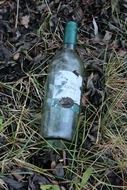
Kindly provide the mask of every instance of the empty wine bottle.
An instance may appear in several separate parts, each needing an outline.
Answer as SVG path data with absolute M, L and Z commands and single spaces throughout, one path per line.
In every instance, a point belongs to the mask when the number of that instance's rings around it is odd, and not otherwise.
M 77 23 L 73 21 L 70 21 L 66 24 L 64 36 L 64 41 L 63 48 L 55 56 L 49 66 L 48 78 L 46 85 L 46 95 L 44 100 L 42 118 L 41 133 L 44 138 L 51 139 L 63 139 L 69 141 L 71 141 L 76 127 L 80 110 L 81 91 L 82 85 L 82 73 L 83 71 L 81 62 L 75 51 L 76 40 L 77 34 Z

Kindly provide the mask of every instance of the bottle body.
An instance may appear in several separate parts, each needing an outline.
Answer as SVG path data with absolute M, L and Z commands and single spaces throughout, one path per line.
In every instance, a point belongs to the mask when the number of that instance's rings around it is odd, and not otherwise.
M 75 49 L 67 48 L 63 48 L 63 50 L 57 53 L 49 67 L 48 80 L 47 78 L 46 94 L 43 107 L 42 119 L 41 132 L 44 138 L 53 139 L 59 139 L 72 140 L 73 134 L 75 130 L 77 123 L 80 110 L 81 89 L 82 85 L 82 65 L 80 60 L 74 50 Z

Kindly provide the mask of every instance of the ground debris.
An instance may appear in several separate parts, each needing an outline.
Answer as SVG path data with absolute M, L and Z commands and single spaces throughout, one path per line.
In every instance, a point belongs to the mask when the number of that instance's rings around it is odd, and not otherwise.
M 1 161 L 0 169 L 2 177 L 0 177 L 0 188 L 7 190 L 40 190 L 40 185 L 54 185 L 61 190 L 70 190 L 81 189 L 81 176 L 87 168 L 92 166 L 94 170 L 93 174 L 89 179 L 87 185 L 82 189 L 92 190 L 93 188 L 99 190 L 106 190 L 112 188 L 113 190 L 126 188 L 127 184 L 126 142 L 127 110 L 126 96 L 127 82 L 127 63 L 126 58 L 127 46 L 126 33 L 127 11 L 127 1 L 93 0 L 67 0 L 63 1 L 57 0 L 48 0 L 44 1 L 26 0 L 2 0 L 0 3 L 0 117 L 2 121 L 0 128 L 0 163 Z M 43 99 L 45 92 L 45 84 L 47 77 L 47 72 L 48 66 L 57 49 L 62 48 L 63 31 L 65 24 L 68 20 L 76 20 L 79 25 L 77 50 L 83 62 L 84 70 L 84 82 L 82 98 L 81 115 L 78 128 L 76 132 L 76 140 L 67 144 L 64 157 L 62 152 L 47 149 L 47 142 L 43 140 L 38 133 L 39 132 Z M 21 168 L 19 161 L 16 167 L 12 160 L 15 158 L 19 159 L 25 163 L 28 170 Z M 61 101 L 67 108 L 67 102 Z M 70 102 L 71 106 L 74 103 Z
M 53 169 L 53 172 L 52 172 L 55 176 L 63 178 L 61 177 L 64 177 L 64 173 L 63 164 L 62 163 L 58 163 Z
M 49 180 L 45 177 L 41 176 L 42 175 L 33 174 L 29 179 L 29 185 L 28 186 L 30 190 L 37 190 L 38 189 L 39 190 L 40 189 L 40 185 L 42 185 L 43 183 L 43 185 L 47 184 L 51 184 Z
M 26 16 L 21 17 L 21 22 L 20 20 L 21 24 L 22 25 L 26 28 L 28 28 L 29 27 L 30 17 L 29 15 L 24 15 Z
M 10 177 L 8 177 L 4 176 L 3 178 L 2 176 L 2 180 L 7 184 L 10 189 L 19 190 L 24 190 L 22 189 L 26 188 L 27 183 L 25 182 L 19 182 L 15 180 Z

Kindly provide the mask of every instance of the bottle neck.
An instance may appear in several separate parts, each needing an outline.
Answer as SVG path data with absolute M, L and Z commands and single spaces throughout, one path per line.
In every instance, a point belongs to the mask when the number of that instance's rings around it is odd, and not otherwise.
M 75 44 L 68 44 L 66 43 L 63 45 L 64 49 L 69 49 L 74 50 L 75 48 Z
M 64 44 L 64 48 L 74 50 L 75 48 L 76 41 L 77 37 L 77 23 L 73 21 L 68 21 L 70 22 L 67 22 L 64 33 L 64 41 L 63 39 Z

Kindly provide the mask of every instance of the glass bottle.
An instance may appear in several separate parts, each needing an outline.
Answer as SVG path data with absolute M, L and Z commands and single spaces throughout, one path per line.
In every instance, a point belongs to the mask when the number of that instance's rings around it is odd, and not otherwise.
M 49 66 L 48 76 L 46 86 L 46 95 L 44 100 L 42 116 L 41 130 L 41 134 L 44 138 L 49 139 L 61 139 L 71 141 L 76 127 L 79 115 L 80 109 L 81 92 L 82 84 L 82 74 L 83 72 L 82 63 L 75 51 L 76 40 L 77 36 L 77 23 L 73 21 L 69 21 L 66 25 L 64 35 L 64 39 L 63 48 L 55 56 Z

